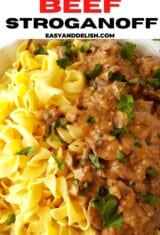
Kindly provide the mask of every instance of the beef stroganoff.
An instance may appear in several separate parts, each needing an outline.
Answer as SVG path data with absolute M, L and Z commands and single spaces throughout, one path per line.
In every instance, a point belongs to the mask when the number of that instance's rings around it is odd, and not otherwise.
M 10 67 L 0 78 L 0 149 L 1 153 L 0 162 L 0 235 L 125 235 L 157 235 L 160 227 L 160 108 L 160 59 L 152 56 L 143 56 L 134 43 L 128 42 L 121 43 L 115 40 L 97 40 L 58 40 L 44 41 L 41 45 L 35 40 L 27 40 L 22 42 L 17 49 L 15 62 Z

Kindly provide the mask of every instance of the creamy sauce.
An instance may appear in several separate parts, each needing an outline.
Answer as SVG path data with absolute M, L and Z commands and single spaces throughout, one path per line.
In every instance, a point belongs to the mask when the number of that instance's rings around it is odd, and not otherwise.
M 91 40 L 91 51 L 78 55 L 82 62 L 77 69 L 84 72 L 85 74 L 94 69 L 96 64 L 102 64 L 102 70 L 100 74 L 93 79 L 88 81 L 87 86 L 77 102 L 75 109 L 72 114 L 68 115 L 69 121 L 74 124 L 80 126 L 83 131 L 83 139 L 85 142 L 84 152 L 82 156 L 74 156 L 74 160 L 67 162 L 76 177 L 79 181 L 81 187 L 87 182 L 90 186 L 85 192 L 85 202 L 91 226 L 97 231 L 97 234 L 106 235 L 156 235 L 160 225 L 160 206 L 159 202 L 160 196 L 160 108 L 160 89 L 155 88 L 148 82 L 160 66 L 160 60 L 149 57 L 144 57 L 135 50 L 132 59 L 124 59 L 120 54 L 121 45 L 116 40 Z M 123 225 L 117 228 L 111 227 L 103 227 L 103 223 L 101 213 L 95 208 L 91 207 L 91 203 L 95 198 L 100 187 L 105 188 L 108 193 L 112 194 L 117 198 L 118 204 L 117 209 L 119 213 L 123 213 Z M 130 120 L 127 121 L 128 113 L 120 107 L 121 97 L 128 97 L 133 98 L 133 108 Z M 89 153 L 98 156 L 99 163 L 104 166 L 97 168 L 89 158 Z M 123 75 L 126 79 L 111 79 L 112 74 Z M 156 199 L 153 203 L 145 199 L 144 196 L 152 195 Z M 71 194 L 76 194 L 79 192 L 71 192 Z M 115 131 L 121 131 L 116 134 Z

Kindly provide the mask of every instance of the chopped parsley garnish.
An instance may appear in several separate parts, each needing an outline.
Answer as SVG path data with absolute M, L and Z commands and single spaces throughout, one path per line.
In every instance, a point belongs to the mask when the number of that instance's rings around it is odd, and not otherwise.
M 156 169 L 152 168 L 148 168 L 146 171 L 146 174 L 149 175 L 154 176 L 158 176 L 158 171 Z
M 134 131 L 128 130 L 128 134 L 136 141 L 134 142 L 140 142 L 140 138 L 133 132 Z
M 160 87 L 160 78 L 150 78 L 148 81 L 150 85 L 156 89 L 159 89 Z
M 57 136 L 55 131 L 57 127 L 56 128 L 56 123 L 52 123 L 51 126 L 51 138 L 59 142 L 61 142 L 59 138 Z
M 65 163 L 59 159 L 58 158 L 52 151 L 51 155 L 56 163 L 59 170 L 64 170 L 65 166 Z
M 28 156 L 32 156 L 36 151 L 35 147 L 29 146 L 30 147 L 26 147 L 15 153 L 17 155 L 23 155 Z
M 73 55 L 72 44 L 68 44 L 66 47 L 65 55 L 69 57 L 71 57 Z
M 70 40 L 66 40 L 64 41 L 59 45 L 64 46 L 65 46 L 66 50 L 65 51 L 65 55 L 70 58 L 71 58 L 74 52 L 73 53 L 72 46 L 72 42 Z
M 59 66 L 64 69 L 70 64 L 70 62 L 68 58 L 63 58 L 59 59 L 56 61 Z
M 142 145 L 139 141 L 135 141 L 134 144 L 136 147 L 141 148 L 142 146 Z
M 68 46 L 66 45 L 71 44 L 71 41 L 68 39 L 63 41 L 60 43 L 60 46 Z
M 90 189 L 91 185 L 89 182 L 84 182 L 82 185 L 82 190 L 85 190 L 86 191 Z
M 64 117 L 60 118 L 59 120 L 52 124 L 53 125 L 55 129 L 59 127 L 64 127 L 67 123 L 68 122 L 66 118 Z
M 136 45 L 130 42 L 127 42 L 123 44 L 120 50 L 120 56 L 124 59 L 126 59 L 131 60 L 133 57 Z
M 92 115 L 88 115 L 86 119 L 86 122 L 91 125 L 92 125 L 95 121 L 94 117 Z
M 137 84 L 137 82 L 132 82 L 128 81 L 125 79 L 125 75 L 124 75 L 119 72 L 115 72 L 109 71 L 108 74 L 109 79 L 112 81 L 120 81 L 125 83 L 125 85 L 132 86 L 138 85 Z
M 70 181 L 71 181 L 75 183 L 75 184 L 79 191 L 80 189 L 80 183 L 79 179 L 75 178 L 76 177 L 72 177 L 67 180 Z
M 66 55 L 68 59 L 73 59 L 73 56 L 78 54 L 80 52 L 86 52 L 90 51 L 91 45 L 91 43 L 89 41 L 85 43 L 79 48 L 74 48 L 74 45 L 71 44 L 73 43 L 69 40 L 67 40 L 65 41 L 60 44 L 61 46 L 65 46 L 66 50 L 65 51 L 65 57 Z
M 141 198 L 143 202 L 152 206 L 156 206 L 157 205 L 159 200 L 158 201 L 158 196 L 154 194 L 148 193 L 141 193 Z
M 134 144 L 136 147 L 141 147 L 142 145 L 140 142 L 140 141 L 139 137 L 135 135 L 132 131 L 127 128 L 127 126 L 123 127 L 125 128 L 114 128 L 111 132 L 110 134 L 118 138 L 122 135 L 127 134 L 131 136 L 134 140 L 135 141 Z
M 97 155 L 90 153 L 89 156 L 89 158 L 94 166 L 99 169 L 104 169 L 104 166 L 101 162 L 100 164 L 99 157 Z
M 74 184 L 77 188 L 79 192 L 79 194 L 82 196 L 86 196 L 83 194 L 89 191 L 91 187 L 91 183 L 87 182 L 87 181 L 82 183 L 82 185 L 79 180 L 80 179 L 74 178 L 76 177 L 72 177 L 67 180 L 74 182 Z
M 115 72 L 109 71 L 108 74 L 109 79 L 112 81 L 119 81 L 126 82 L 125 75 L 124 75 L 119 72 Z
M 154 73 L 152 77 L 155 78 L 159 78 L 160 80 L 160 68 L 158 68 Z
M 68 121 L 67 120 L 64 116 L 63 118 L 60 118 L 56 125 L 60 127 L 62 127 L 66 125 Z
M 98 83 L 95 81 L 93 84 L 93 88 L 95 92 L 98 88 Z
M 98 76 L 99 76 L 102 71 L 102 64 L 96 64 L 93 70 L 86 74 L 87 81 L 88 80 L 92 80 L 96 78 Z
M 108 227 L 115 228 L 119 228 L 123 226 L 123 214 L 122 212 L 118 213 L 118 202 L 117 198 L 113 195 L 111 194 L 109 194 L 101 197 L 97 197 L 95 200 L 91 202 L 91 207 L 95 208 L 98 210 L 102 217 L 103 221 L 103 228 Z
M 114 128 L 111 133 L 111 135 L 116 136 L 114 137 L 118 137 L 122 134 L 124 134 L 128 133 L 128 129 L 125 127 L 123 128 Z
M 52 139 L 54 139 L 58 141 L 60 141 L 60 140 L 56 135 L 55 130 L 60 127 L 64 127 L 67 123 L 68 122 L 66 118 L 64 117 L 61 118 L 57 121 L 51 124 L 51 135 Z
M 148 81 L 150 85 L 156 89 L 159 89 L 160 87 L 160 68 L 158 68 L 153 75 L 152 78 L 151 77 Z
M 139 83 L 138 82 L 134 82 L 126 81 L 126 85 L 131 86 L 135 86 Z
M 108 194 L 108 190 L 104 187 L 100 186 L 102 187 L 99 187 L 98 191 L 96 197 L 97 195 L 97 198 L 106 196 Z
M 87 42 L 83 44 L 80 48 L 80 52 L 86 52 L 90 51 L 91 47 L 91 43 L 89 42 Z
M 116 156 L 118 160 L 122 163 L 126 162 L 125 161 L 125 156 L 123 152 L 121 151 L 117 151 L 117 152 Z
M 129 124 L 131 122 L 133 113 L 134 105 L 134 100 L 132 95 L 128 94 L 127 95 L 123 95 L 120 99 L 119 103 L 118 104 L 118 110 L 119 110 L 126 113 L 127 115 L 127 123 L 125 124 Z
M 10 213 L 12 214 L 9 214 L 6 220 L 6 224 L 9 225 L 10 225 L 15 222 L 16 218 L 15 214 L 14 213 Z
M 47 55 L 47 53 L 42 45 L 39 44 L 37 49 L 33 52 L 35 56 L 36 55 Z

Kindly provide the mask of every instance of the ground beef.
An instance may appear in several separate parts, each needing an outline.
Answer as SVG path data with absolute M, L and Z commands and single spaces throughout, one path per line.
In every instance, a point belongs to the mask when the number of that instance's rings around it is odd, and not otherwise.
M 83 159 L 79 156 L 74 156 L 77 160 L 76 165 L 71 156 L 69 159 L 70 167 L 79 181 L 81 188 L 86 181 L 91 186 L 84 196 L 88 197 L 86 206 L 88 210 L 88 215 L 91 225 L 99 235 L 157 235 L 157 232 L 160 227 L 160 163 L 159 159 L 160 155 L 160 109 L 159 105 L 160 97 L 160 89 L 152 86 L 149 81 L 160 66 L 160 59 L 143 56 L 135 49 L 132 59 L 123 59 L 120 53 L 122 45 L 115 40 L 92 40 L 89 52 L 80 54 L 76 58 L 82 61 L 77 69 L 81 71 L 85 74 L 93 70 L 96 64 L 102 64 L 102 70 L 100 74 L 93 79 L 87 81 L 87 85 L 76 103 L 76 113 L 67 117 L 71 122 L 81 127 L 83 131 L 83 139 L 87 153 Z M 97 198 L 97 193 L 100 187 L 106 188 L 106 194 L 113 194 L 117 199 L 118 203 L 117 208 L 118 212 L 123 213 L 123 225 L 117 228 L 113 227 L 103 227 L 102 215 L 98 209 L 91 207 L 91 202 Z M 132 113 L 125 109 L 119 109 L 120 98 L 128 95 L 133 98 L 134 103 Z M 103 165 L 102 169 L 98 169 L 89 158 L 89 152 L 98 158 L 99 163 Z M 122 75 L 123 79 L 110 79 L 109 74 L 115 74 Z M 53 121 L 55 117 L 53 109 L 53 113 L 49 112 L 49 120 Z M 128 112 L 132 115 L 128 122 Z M 86 121 L 90 117 L 91 122 Z M 150 199 L 145 198 L 150 197 Z
M 145 203 L 140 196 L 142 194 L 152 194 L 159 198 L 160 192 L 160 163 L 159 159 L 160 153 L 160 140 L 159 136 L 160 128 L 160 121 L 158 108 L 154 109 L 155 101 L 150 93 L 151 89 L 155 97 L 159 95 L 159 91 L 148 85 L 146 81 L 151 78 L 154 73 L 160 66 L 160 60 L 149 57 L 144 57 L 136 52 L 133 60 L 124 60 L 120 55 L 120 51 L 121 45 L 113 40 L 102 40 L 98 41 L 94 40 L 92 44 L 92 48 L 93 52 L 84 55 L 84 63 L 78 68 L 84 72 L 90 71 L 97 62 L 103 65 L 103 72 L 93 81 L 89 81 L 88 86 L 82 94 L 79 101 L 81 109 L 79 117 L 77 121 L 79 125 L 87 126 L 87 133 L 85 133 L 84 138 L 91 151 L 98 155 L 99 159 L 103 160 L 105 167 L 106 188 L 114 188 L 114 193 L 119 199 L 119 210 L 123 212 L 124 218 L 124 224 L 122 228 L 102 228 L 102 222 L 100 218 L 99 212 L 92 208 L 89 208 L 89 216 L 92 226 L 99 231 L 100 235 L 157 235 L 157 230 L 160 226 L 160 220 L 156 219 L 160 217 L 156 212 L 159 208 L 159 204 L 153 205 Z M 126 113 L 118 110 L 118 105 L 121 95 L 130 94 L 134 97 L 134 108 L 132 120 L 127 126 L 128 132 L 115 136 L 111 135 L 113 128 L 124 128 L 126 120 Z M 119 81 L 110 81 L 108 75 L 109 70 L 110 71 L 125 75 L 125 80 L 136 83 L 131 86 Z M 125 162 L 120 162 L 116 155 L 118 151 L 122 151 L 125 156 Z M 94 123 L 88 127 L 86 120 L 87 115 L 94 116 Z M 148 168 L 156 172 L 155 175 L 147 173 Z M 115 183 L 113 185 L 109 184 L 111 180 Z

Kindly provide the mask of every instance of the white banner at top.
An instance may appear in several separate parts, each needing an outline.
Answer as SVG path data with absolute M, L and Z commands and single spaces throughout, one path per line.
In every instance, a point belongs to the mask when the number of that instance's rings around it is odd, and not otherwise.
M 1 0 L 0 5 L 0 26 L 1 34 L 0 43 L 16 39 L 33 38 L 51 39 L 58 38 L 105 38 L 128 39 L 147 39 L 160 38 L 160 23 L 159 4 L 159 0 L 145 1 L 147 0 L 66 0 Z

